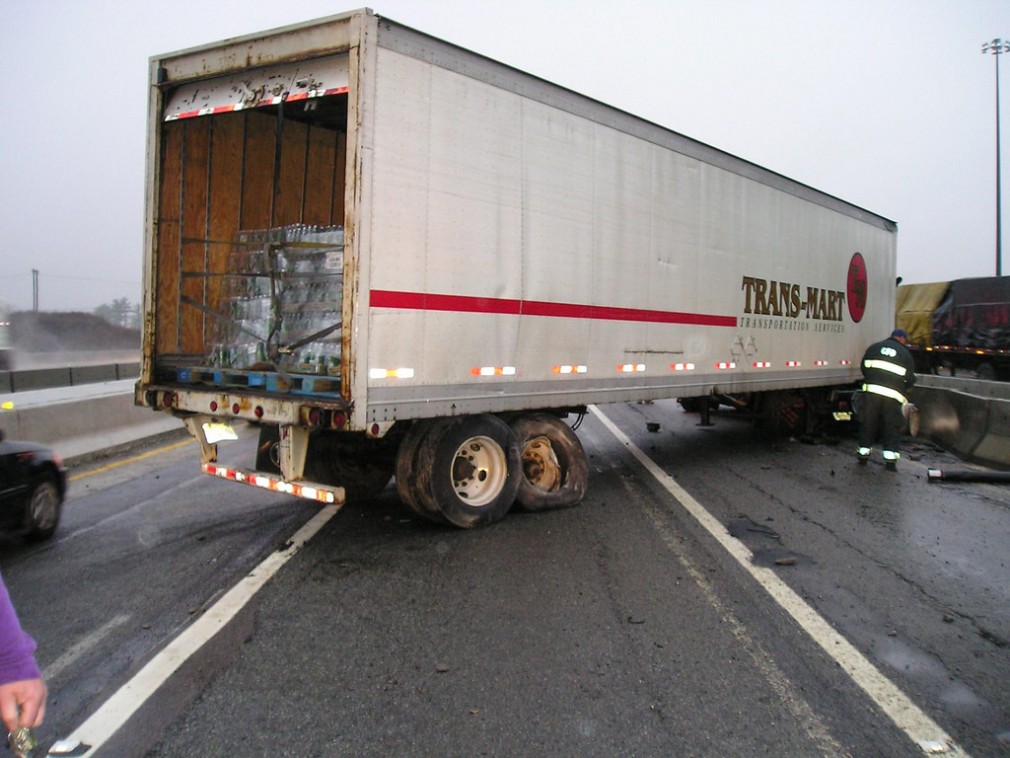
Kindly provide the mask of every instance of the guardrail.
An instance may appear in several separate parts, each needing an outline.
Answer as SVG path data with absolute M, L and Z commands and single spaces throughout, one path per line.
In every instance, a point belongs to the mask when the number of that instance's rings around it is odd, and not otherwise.
M 139 377 L 140 367 L 139 361 L 131 363 L 118 363 L 8 371 L 0 371 L 0 394 L 4 394 L 36 390 L 122 380 Z

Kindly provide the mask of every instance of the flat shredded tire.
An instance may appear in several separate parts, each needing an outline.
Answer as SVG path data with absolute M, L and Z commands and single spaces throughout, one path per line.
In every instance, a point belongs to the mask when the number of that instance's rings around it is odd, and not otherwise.
M 517 496 L 517 504 L 523 511 L 534 512 L 571 507 L 578 504 L 584 498 L 588 485 L 588 464 L 583 447 L 574 431 L 561 419 L 544 413 L 522 415 L 511 424 L 519 447 L 523 471 Z

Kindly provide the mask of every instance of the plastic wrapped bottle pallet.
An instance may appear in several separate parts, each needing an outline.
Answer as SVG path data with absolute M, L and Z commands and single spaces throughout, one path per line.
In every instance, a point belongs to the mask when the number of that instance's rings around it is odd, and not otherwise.
M 213 367 L 264 369 L 271 362 L 281 362 L 284 371 L 331 376 L 339 375 L 341 356 L 340 322 L 342 307 L 343 271 L 343 227 L 296 226 L 239 232 L 232 247 L 224 290 L 226 318 L 218 323 L 209 361 Z

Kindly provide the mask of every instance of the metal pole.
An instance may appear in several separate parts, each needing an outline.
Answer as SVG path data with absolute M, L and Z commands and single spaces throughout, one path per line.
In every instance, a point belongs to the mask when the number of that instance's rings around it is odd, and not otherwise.
M 1001 224 L 1001 149 L 1000 135 L 999 64 L 1001 50 L 997 47 L 994 52 L 996 76 L 996 205 L 996 277 L 1001 276 L 1001 243 L 1002 239 Z
M 39 271 L 36 269 L 32 269 L 33 283 L 33 312 L 38 312 L 38 279 Z
M 991 52 L 995 58 L 996 130 L 996 277 L 1001 276 L 1002 245 L 1001 212 L 1001 156 L 1000 127 L 1000 98 L 999 75 L 999 57 L 1005 52 L 1010 52 L 1010 42 L 1005 42 L 1001 39 L 996 38 L 989 42 L 983 43 L 982 48 L 983 54 Z

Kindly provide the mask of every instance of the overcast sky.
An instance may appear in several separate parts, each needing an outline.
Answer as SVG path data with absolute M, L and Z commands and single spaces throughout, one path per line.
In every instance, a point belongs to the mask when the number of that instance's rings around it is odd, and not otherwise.
M 372 7 L 378 13 L 575 90 L 813 186 L 899 222 L 898 272 L 908 283 L 995 274 L 995 61 L 980 51 L 983 41 L 1010 36 L 1010 1 L 1001 0 L 376 0 Z M 32 307 L 32 269 L 38 269 L 40 310 L 89 310 L 117 298 L 140 299 L 148 56 L 350 10 L 359 4 L 327 0 L 0 0 L 0 71 L 7 86 L 0 104 L 0 298 L 18 310 Z M 1003 133 L 1010 131 L 1010 54 L 1002 59 Z M 1004 175 L 1010 175 L 1010 135 L 1004 135 Z M 1005 225 L 1010 228 L 1010 191 L 1003 192 Z

